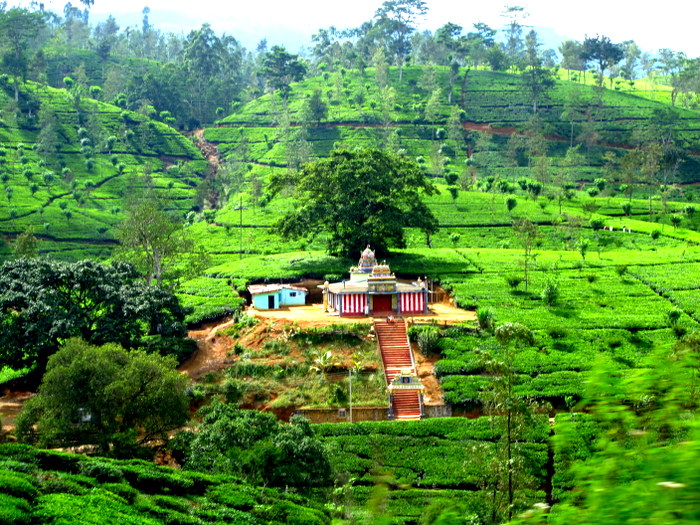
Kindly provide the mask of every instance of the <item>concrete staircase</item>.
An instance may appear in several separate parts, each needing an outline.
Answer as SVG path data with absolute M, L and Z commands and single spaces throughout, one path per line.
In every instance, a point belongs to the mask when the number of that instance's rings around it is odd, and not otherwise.
M 383 319 L 375 319 L 374 324 L 380 348 L 386 379 L 388 385 L 404 371 L 409 371 L 413 374 L 417 373 L 408 339 L 405 322 L 400 319 L 390 323 Z M 420 393 L 415 390 L 394 390 L 391 396 L 392 410 L 395 420 L 421 419 L 421 400 Z

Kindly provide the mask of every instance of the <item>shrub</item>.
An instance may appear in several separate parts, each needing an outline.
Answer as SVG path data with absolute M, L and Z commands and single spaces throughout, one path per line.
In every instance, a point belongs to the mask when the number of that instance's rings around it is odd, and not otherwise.
M 601 219 L 591 219 L 589 222 L 590 227 L 595 231 L 602 230 L 605 226 L 605 222 Z
M 626 265 L 622 264 L 624 265 L 619 265 L 615 267 L 615 272 L 621 277 L 626 274 L 626 273 L 628 269 L 628 265 Z
M 33 500 L 37 494 L 37 490 L 31 477 L 24 474 L 13 472 L 4 472 L 0 471 L 0 484 L 3 493 L 9 495 L 29 500 Z
M 31 509 L 30 505 L 26 500 L 9 495 L 4 493 L 0 493 L 0 516 L 2 519 L 2 523 L 9 525 L 21 525 L 33 523 L 30 514 Z
M 654 240 L 658 239 L 661 235 L 661 231 L 657 229 L 655 229 L 650 232 L 650 237 Z
M 559 291 L 558 284 L 551 280 L 546 283 L 544 288 L 541 293 L 541 297 L 545 304 L 549 306 L 554 306 L 557 302 L 559 298 Z
M 560 327 L 552 327 L 547 332 L 549 336 L 553 339 L 560 339 L 565 337 L 568 335 L 568 331 L 564 328 Z
M 505 280 L 509 287 L 514 290 L 521 284 L 523 280 L 520 276 L 508 275 L 506 277 L 505 275 Z
M 477 309 L 476 313 L 477 317 L 477 324 L 482 330 L 489 331 L 493 330 L 494 325 L 495 321 L 494 314 L 492 309 L 487 307 Z
M 80 473 L 90 477 L 92 477 L 101 482 L 114 482 L 121 481 L 123 477 L 123 473 L 121 469 L 109 463 L 95 460 L 88 460 L 80 464 Z
M 417 334 L 417 342 L 421 352 L 425 355 L 431 355 L 439 353 L 439 348 L 440 336 L 436 327 L 425 327 Z
M 676 308 L 672 309 L 667 312 L 667 316 L 671 325 L 672 326 L 676 326 L 676 325 L 682 314 L 682 311 Z
M 84 494 L 89 490 L 77 482 L 72 480 L 67 476 L 56 473 L 44 473 L 40 480 L 40 491 L 42 494 L 63 493 L 78 495 Z

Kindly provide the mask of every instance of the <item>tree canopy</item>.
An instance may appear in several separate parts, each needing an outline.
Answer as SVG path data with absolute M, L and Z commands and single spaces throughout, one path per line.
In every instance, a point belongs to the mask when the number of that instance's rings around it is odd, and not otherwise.
M 150 192 L 142 196 L 133 199 L 129 202 L 126 210 L 127 216 L 117 229 L 117 237 L 121 243 L 120 254 L 123 258 L 135 264 L 150 285 L 153 281 L 160 286 L 167 280 L 175 279 L 183 273 L 194 271 L 209 260 L 190 238 L 185 230 L 183 222 L 177 217 L 166 211 L 166 205 Z M 175 268 L 179 264 L 187 269 L 179 271 Z
M 108 344 L 98 348 L 79 339 L 69 339 L 57 353 L 50 357 L 47 368 L 37 395 L 27 402 L 17 422 L 19 436 L 26 441 L 36 441 L 43 446 L 69 445 L 86 443 L 97 444 L 103 453 L 167 437 L 165 433 L 184 424 L 187 419 L 189 402 L 185 390 L 189 379 L 176 371 L 176 359 L 138 351 L 128 351 L 115 344 Z
M 304 417 L 293 416 L 289 424 L 280 423 L 272 414 L 249 410 L 241 410 L 231 405 L 215 402 L 201 409 L 202 422 L 197 431 L 191 438 L 186 455 L 185 468 L 204 472 L 242 475 L 255 484 L 261 482 L 275 486 L 313 487 L 327 485 L 330 479 L 330 464 L 323 444 L 315 438 L 308 422 Z
M 421 194 L 432 195 L 438 191 L 425 177 L 419 166 L 413 161 L 376 149 L 361 149 L 356 151 L 342 150 L 332 151 L 331 157 L 302 165 L 300 171 L 275 178 L 272 182 L 272 191 L 276 192 L 289 185 L 295 188 L 298 205 L 274 226 L 281 235 L 296 238 L 311 236 L 323 231 L 328 232 L 327 247 L 329 254 L 355 256 L 368 244 L 376 246 L 380 253 L 390 247 L 405 247 L 404 228 L 409 227 L 419 228 L 428 235 L 437 231 L 437 220 L 421 199 Z
M 116 342 L 127 348 L 148 345 L 149 336 L 172 338 L 180 342 L 185 335 L 184 317 L 186 313 L 175 296 L 167 291 L 144 283 L 133 265 L 121 261 L 106 265 L 88 260 L 73 263 L 39 259 L 23 258 L 4 263 L 0 269 L 0 361 L 16 369 L 37 364 L 40 373 L 45 366 L 49 356 L 57 350 L 62 342 L 71 337 L 79 337 L 93 344 Z
M 306 66 L 299 60 L 297 55 L 293 55 L 287 52 L 283 46 L 274 46 L 265 56 L 263 62 L 262 73 L 266 80 L 268 85 L 273 91 L 279 90 L 282 98 L 285 99 L 289 96 L 291 83 L 302 79 L 306 73 Z

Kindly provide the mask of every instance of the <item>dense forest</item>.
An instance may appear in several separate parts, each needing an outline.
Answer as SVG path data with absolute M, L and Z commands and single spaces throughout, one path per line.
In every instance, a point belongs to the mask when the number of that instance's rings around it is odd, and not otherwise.
M 505 7 L 502 28 L 461 16 L 433 31 L 417 29 L 429 6 L 423 0 L 386 0 L 356 29 L 319 28 L 302 50 L 289 50 L 263 34 L 254 50 L 207 24 L 182 35 L 153 26 L 146 6 L 139 27 L 120 27 L 113 16 L 95 24 L 86 0 L 61 11 L 0 6 L 0 523 L 297 523 L 302 524 L 695 523 L 700 512 L 698 362 L 700 355 L 700 60 L 670 49 L 648 50 L 598 34 L 546 49 L 520 6 Z M 251 315 L 249 285 L 282 283 L 307 288 L 314 303 L 321 303 L 323 283 L 343 281 L 367 244 L 405 281 L 427 282 L 435 298 L 431 308 L 474 313 L 470 322 L 401 315 L 426 401 L 419 420 L 394 421 L 377 322 L 309 314 Z

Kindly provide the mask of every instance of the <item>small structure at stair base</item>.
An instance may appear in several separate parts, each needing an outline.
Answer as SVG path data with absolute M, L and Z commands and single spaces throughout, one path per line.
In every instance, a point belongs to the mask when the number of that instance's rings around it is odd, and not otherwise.
M 391 393 L 395 390 L 400 390 L 421 391 L 425 388 L 421 382 L 419 377 L 410 369 L 406 369 L 401 371 L 399 375 L 395 376 L 391 383 L 387 387 L 389 392 Z
M 424 416 L 423 403 L 423 397 L 422 393 L 425 387 L 421 383 L 420 379 L 413 370 L 408 369 L 403 371 L 393 379 L 387 388 L 389 392 L 389 419 L 404 420 L 409 420 L 422 419 Z
M 386 263 L 378 264 L 373 251 L 369 246 L 362 252 L 358 265 L 350 268 L 350 278 L 341 282 L 320 284 L 324 295 L 324 309 L 335 311 L 341 316 L 363 316 L 375 314 L 422 314 L 427 313 L 428 301 L 428 291 L 424 283 L 420 279 L 415 283 L 399 283 Z

